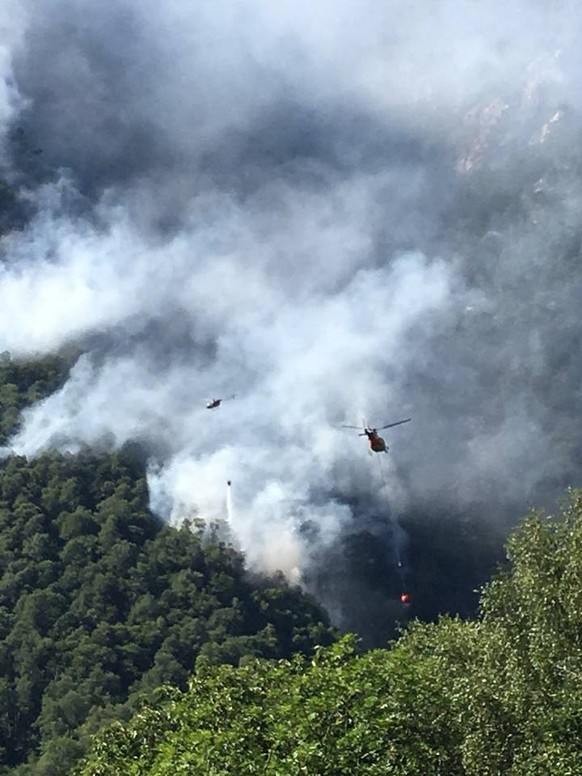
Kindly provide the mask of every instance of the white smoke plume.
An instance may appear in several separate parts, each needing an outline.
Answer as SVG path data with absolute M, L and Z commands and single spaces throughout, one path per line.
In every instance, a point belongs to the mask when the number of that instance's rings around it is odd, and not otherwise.
M 576 143 L 582 129 L 577 28 L 582 13 L 574 3 L 467 4 L 451 0 L 383 3 L 318 0 L 291 4 L 117 0 L 103 5 L 79 0 L 27 1 L 17 17 L 0 10 L 0 29 L 11 21 L 16 34 L 0 38 L 0 131 L 6 148 L 16 126 L 42 155 L 30 161 L 17 148 L 5 175 L 18 183 L 33 213 L 24 227 L 2 236 L 0 275 L 0 348 L 18 357 L 54 351 L 72 343 L 84 351 L 62 390 L 26 412 L 23 426 L 10 446 L 29 456 L 51 448 L 74 451 L 86 444 L 110 449 L 137 440 L 149 451 L 152 507 L 168 520 L 194 509 L 206 519 L 225 517 L 224 484 L 231 477 L 237 482 L 233 529 L 253 566 L 280 567 L 295 577 L 357 520 L 402 515 L 413 505 L 486 503 L 512 509 L 573 479 L 580 456 L 572 433 L 580 402 L 579 370 L 569 356 L 582 334 L 577 312 L 582 277 L 574 262 L 582 234 Z M 386 488 L 363 442 L 340 425 L 382 425 L 410 415 L 413 423 L 387 433 L 392 452 Z M 235 394 L 236 399 L 208 412 L 205 401 Z M 315 524 L 315 540 L 302 529 Z

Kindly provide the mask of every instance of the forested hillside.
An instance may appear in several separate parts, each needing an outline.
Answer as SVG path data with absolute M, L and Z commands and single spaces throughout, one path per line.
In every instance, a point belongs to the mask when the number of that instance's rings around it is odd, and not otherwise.
M 15 774 L 51 774 L 61 776 L 84 750 L 90 734 L 104 722 L 135 711 L 140 695 L 148 695 L 164 682 L 185 688 L 187 678 L 194 668 L 220 662 L 236 664 L 248 655 L 282 659 L 299 650 L 309 655 L 317 644 L 330 643 L 334 635 L 326 617 L 312 599 L 278 579 L 248 578 L 242 556 L 219 539 L 219 532 L 193 523 L 178 529 L 162 524 L 148 510 L 144 467 L 128 453 L 97 455 L 88 452 L 77 456 L 49 453 L 30 461 L 13 455 L 2 462 L 0 476 L 0 772 Z M 52 389 L 62 376 L 59 361 L 30 365 L 4 364 L 0 394 L 3 412 L 0 421 L 5 434 L 14 428 L 18 407 Z
M 0 354 L 0 446 L 4 445 L 10 434 L 14 432 L 18 425 L 22 408 L 46 396 L 56 390 L 66 378 L 68 371 L 68 361 L 61 357 L 49 356 L 38 360 L 23 362 L 13 362 L 9 353 L 5 352 Z
M 312 661 L 302 657 L 275 662 L 257 660 L 240 667 L 214 667 L 197 671 L 186 692 L 168 689 L 165 696 L 136 715 L 128 725 L 115 725 L 94 742 L 90 759 L 78 772 L 79 776 L 104 776 L 115 773 L 137 776 L 173 776 L 178 773 L 249 774 L 340 776 L 397 774 L 403 776 L 573 776 L 582 772 L 582 642 L 582 492 L 576 492 L 559 520 L 532 513 L 507 544 L 510 565 L 485 588 L 478 621 L 444 618 L 432 625 L 416 623 L 390 648 L 359 655 L 352 637 L 318 652 Z

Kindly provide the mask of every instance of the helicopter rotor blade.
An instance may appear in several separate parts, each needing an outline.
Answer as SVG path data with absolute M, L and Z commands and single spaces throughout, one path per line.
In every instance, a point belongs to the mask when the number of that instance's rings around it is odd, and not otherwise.
M 397 426 L 411 421 L 411 417 L 394 423 L 388 424 L 382 427 L 380 427 L 380 431 L 381 430 Z
M 357 426 L 342 425 L 341 428 L 345 428 L 350 429 L 359 430 L 363 427 L 359 426 L 355 427 Z

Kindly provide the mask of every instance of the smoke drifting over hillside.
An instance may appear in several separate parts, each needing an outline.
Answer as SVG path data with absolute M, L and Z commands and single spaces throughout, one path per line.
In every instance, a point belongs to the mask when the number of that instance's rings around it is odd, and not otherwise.
M 350 573 L 336 558 L 343 537 L 367 530 L 391 547 L 391 517 L 436 523 L 449 509 L 492 522 L 517 514 L 529 502 L 551 500 L 564 484 L 578 482 L 580 386 L 581 217 L 579 7 L 568 3 L 489 4 L 333 2 L 295 3 L 284 9 L 270 2 L 209 3 L 64 0 L 20 2 L 20 15 L 0 10 L 0 123 L 7 181 L 22 187 L 31 216 L 25 228 L 3 235 L 0 274 L 0 349 L 22 357 L 74 344 L 84 351 L 62 391 L 29 410 L 12 448 L 29 456 L 51 447 L 74 451 L 87 444 L 109 448 L 139 440 L 149 452 L 152 506 L 167 519 L 195 509 L 206 518 L 225 517 L 226 480 L 233 479 L 231 523 L 252 564 L 305 575 L 343 619 L 341 594 L 312 576 L 328 562 Z M 388 434 L 394 455 L 386 460 L 385 486 L 362 441 L 339 426 L 366 421 L 380 425 L 409 416 L 414 422 Z M 205 400 L 234 393 L 237 399 L 210 413 Z

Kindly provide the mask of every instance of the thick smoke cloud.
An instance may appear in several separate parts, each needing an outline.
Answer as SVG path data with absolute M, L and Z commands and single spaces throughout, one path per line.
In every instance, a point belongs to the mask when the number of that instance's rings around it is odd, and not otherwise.
M 225 517 L 227 479 L 234 482 L 228 518 L 252 565 L 280 569 L 309 583 L 344 622 L 346 582 L 322 581 L 320 571 L 328 562 L 350 574 L 337 557 L 344 537 L 367 531 L 384 546 L 386 567 L 393 567 L 393 543 L 404 541 L 393 520 L 414 531 L 418 521 L 437 524 L 449 510 L 498 527 L 531 501 L 550 502 L 565 483 L 576 484 L 581 451 L 576 432 L 582 385 L 576 355 L 580 337 L 580 115 L 579 50 L 575 34 L 581 11 L 571 3 L 488 4 L 438 3 L 299 2 L 284 9 L 270 2 L 209 3 L 62 0 L 49 4 L 29 0 L 17 15 L 0 12 L 0 25 L 12 34 L 0 37 L 0 122 L 5 172 L 31 211 L 26 227 L 3 235 L 0 271 L 0 348 L 19 358 L 75 345 L 84 351 L 62 390 L 28 411 L 11 448 L 28 456 L 52 448 L 75 451 L 87 444 L 110 449 L 137 440 L 148 453 L 152 507 L 169 520 L 195 512 L 208 519 Z M 411 415 L 414 422 L 389 434 L 394 450 L 382 473 L 360 439 L 339 427 L 343 424 L 385 423 Z M 237 393 L 214 413 L 205 409 L 206 399 Z

